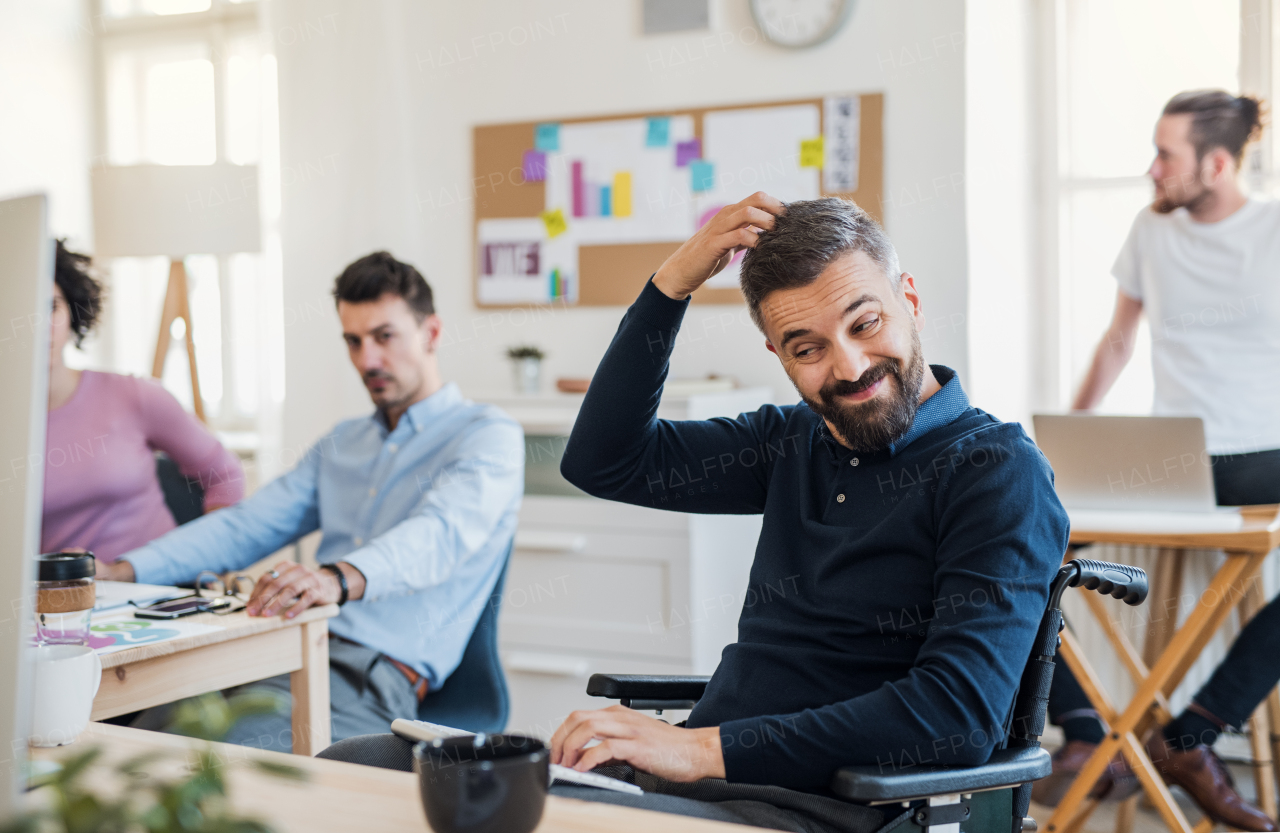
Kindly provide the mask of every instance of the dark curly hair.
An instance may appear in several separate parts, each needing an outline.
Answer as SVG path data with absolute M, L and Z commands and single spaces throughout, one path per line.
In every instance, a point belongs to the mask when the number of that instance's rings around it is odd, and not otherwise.
M 90 256 L 68 250 L 60 238 L 56 243 L 55 282 L 65 298 L 70 315 L 70 330 L 78 348 L 97 322 L 102 309 L 103 289 L 101 283 L 92 276 Z

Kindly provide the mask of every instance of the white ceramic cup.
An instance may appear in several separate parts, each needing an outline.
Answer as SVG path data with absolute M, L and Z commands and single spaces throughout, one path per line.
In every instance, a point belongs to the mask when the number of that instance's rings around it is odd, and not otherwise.
M 94 700 L 100 685 L 102 674 L 101 660 L 93 649 L 84 645 L 46 645 L 34 648 L 34 691 L 30 745 L 40 747 L 60 746 L 74 742 L 88 725 Z

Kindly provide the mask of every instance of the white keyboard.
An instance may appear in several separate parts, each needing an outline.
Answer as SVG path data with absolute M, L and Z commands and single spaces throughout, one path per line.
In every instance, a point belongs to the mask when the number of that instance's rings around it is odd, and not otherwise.
M 551 782 L 572 784 L 612 790 L 642 796 L 643 790 L 636 785 L 593 772 L 581 772 L 560 765 L 549 765 Z M 475 733 L 424 721 L 401 719 L 397 719 L 390 724 L 392 732 L 408 740 L 429 742 L 438 738 L 469 737 Z

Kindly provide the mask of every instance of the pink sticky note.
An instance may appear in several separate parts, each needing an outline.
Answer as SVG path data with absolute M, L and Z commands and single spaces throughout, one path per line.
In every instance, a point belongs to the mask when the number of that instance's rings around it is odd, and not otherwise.
M 571 178 L 572 188 L 571 192 L 572 204 L 572 216 L 577 217 L 586 217 L 586 188 L 583 176 L 583 163 L 576 160 L 571 163 Z
M 699 139 L 695 138 L 687 141 L 678 142 L 676 145 L 676 165 L 679 167 L 686 167 L 690 162 L 701 158 L 701 147 Z
M 538 182 L 546 181 L 546 153 L 535 149 L 525 150 L 523 157 L 523 173 L 525 181 Z

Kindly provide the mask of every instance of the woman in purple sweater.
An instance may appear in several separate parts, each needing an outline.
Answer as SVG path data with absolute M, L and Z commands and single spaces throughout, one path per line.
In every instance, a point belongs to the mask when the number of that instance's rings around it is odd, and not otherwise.
M 78 347 L 97 320 L 101 307 L 101 287 L 88 272 L 90 258 L 68 251 L 59 240 L 56 253 L 41 552 L 83 547 L 107 564 L 177 526 L 167 506 L 156 473 L 155 451 L 162 451 L 172 458 L 186 477 L 203 485 L 205 512 L 237 502 L 244 494 L 243 471 L 237 459 L 157 382 L 127 375 L 70 369 L 63 361 L 63 349 L 72 337 Z

